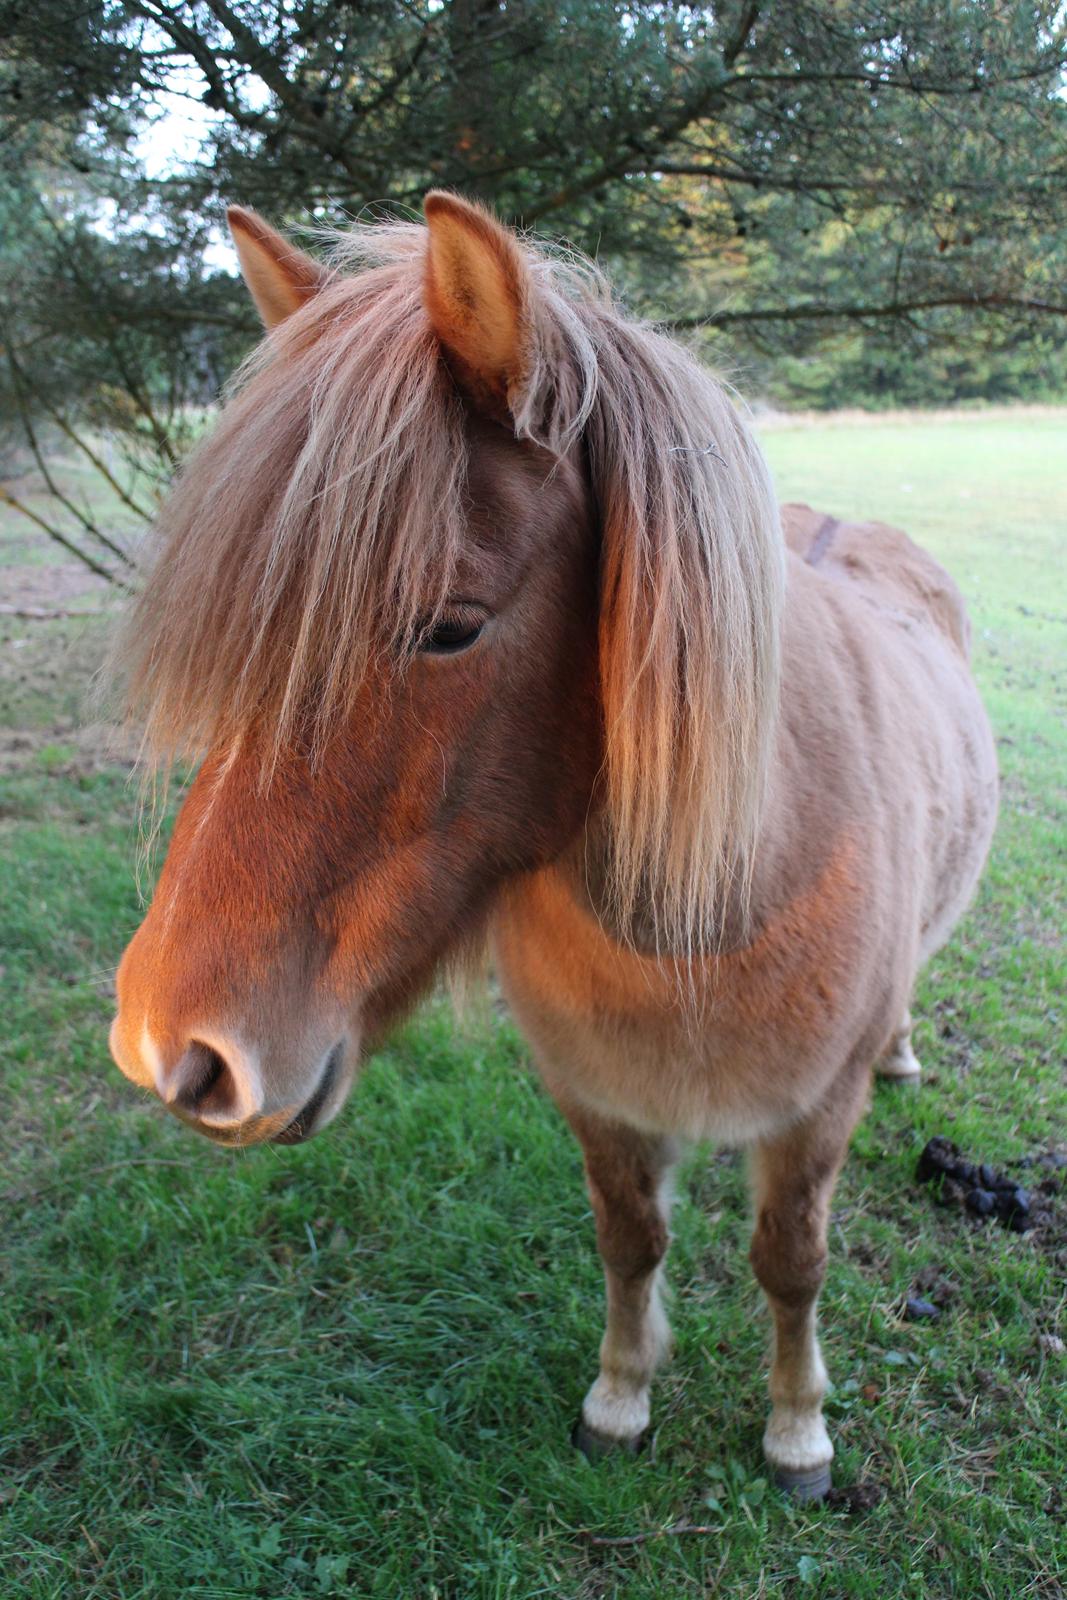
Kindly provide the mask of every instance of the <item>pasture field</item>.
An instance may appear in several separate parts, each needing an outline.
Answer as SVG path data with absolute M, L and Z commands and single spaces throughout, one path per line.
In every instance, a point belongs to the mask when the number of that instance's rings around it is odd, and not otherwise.
M 746 1257 L 748 1214 L 744 1161 L 733 1152 L 696 1151 L 681 1187 L 670 1266 L 677 1351 L 654 1389 L 655 1446 L 639 1459 L 592 1466 L 568 1447 L 568 1434 L 593 1373 L 601 1327 L 600 1276 L 576 1147 L 533 1078 L 521 1038 L 495 1014 L 457 1029 L 441 1001 L 428 1006 L 368 1068 L 341 1120 L 305 1148 L 225 1154 L 189 1136 L 121 1079 L 106 1055 L 113 964 L 138 919 L 136 789 L 99 734 L 73 726 L 103 630 L 96 621 L 0 621 L 0 1600 L 281 1600 L 337 1595 L 395 1600 L 686 1600 L 696 1596 L 1060 1600 L 1067 1594 L 1067 1278 L 1067 1178 L 1039 1158 L 1067 1146 L 1067 733 L 1067 412 L 776 424 L 765 437 L 784 497 L 902 523 L 952 568 L 972 604 L 977 667 L 999 738 L 1004 798 L 994 855 L 975 907 L 922 981 L 915 1008 L 922 1090 L 878 1086 L 837 1190 L 822 1319 L 837 1486 L 862 1490 L 815 1509 L 787 1504 L 767 1482 L 761 1462 L 768 1324 Z M 939 1207 L 914 1178 L 917 1153 L 934 1133 L 1048 1191 L 1046 1226 L 1023 1237 Z M 49 555 L 6 513 L 0 523 L 0 592 L 50 593 Z M 904 1297 L 919 1291 L 940 1308 L 935 1322 L 904 1321 Z M 66 568 L 62 591 L 72 608 L 98 597 Z

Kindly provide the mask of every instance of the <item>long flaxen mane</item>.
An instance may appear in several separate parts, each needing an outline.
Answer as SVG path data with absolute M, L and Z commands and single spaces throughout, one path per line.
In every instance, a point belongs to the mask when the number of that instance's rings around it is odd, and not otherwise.
M 296 737 L 320 749 L 351 707 L 372 655 L 403 665 L 421 631 L 443 608 L 466 531 L 466 413 L 423 305 L 427 232 L 421 225 L 376 223 L 336 234 L 320 291 L 268 336 L 239 371 L 217 424 L 188 460 L 160 515 L 152 561 L 118 647 L 130 711 L 145 727 L 147 749 L 158 758 L 237 746 L 252 732 L 268 766 Z M 616 916 L 625 926 L 639 903 L 650 907 L 658 943 L 677 955 L 706 948 L 725 887 L 748 881 L 778 703 L 782 544 L 771 481 L 759 447 L 725 389 L 682 346 L 621 313 L 592 263 L 526 243 L 529 352 L 520 393 L 509 395 L 516 433 L 561 455 L 584 445 L 601 534 L 600 663 L 606 742 L 604 785 Z

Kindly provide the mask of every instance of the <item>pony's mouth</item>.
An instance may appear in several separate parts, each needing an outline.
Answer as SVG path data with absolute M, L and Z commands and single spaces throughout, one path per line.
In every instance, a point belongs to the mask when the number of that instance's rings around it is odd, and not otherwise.
M 303 1142 L 314 1132 L 316 1123 L 336 1084 L 343 1056 L 343 1042 L 339 1040 L 329 1054 L 317 1087 L 302 1109 L 292 1121 L 278 1133 L 273 1136 L 272 1143 L 289 1145 Z

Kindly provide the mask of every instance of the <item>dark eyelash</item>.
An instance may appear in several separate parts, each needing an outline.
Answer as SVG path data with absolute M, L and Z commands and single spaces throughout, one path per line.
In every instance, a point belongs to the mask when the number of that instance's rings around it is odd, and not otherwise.
M 420 633 L 418 648 L 421 653 L 442 655 L 459 653 L 473 644 L 482 632 L 485 619 L 469 613 L 458 613 L 450 615 L 446 613 Z

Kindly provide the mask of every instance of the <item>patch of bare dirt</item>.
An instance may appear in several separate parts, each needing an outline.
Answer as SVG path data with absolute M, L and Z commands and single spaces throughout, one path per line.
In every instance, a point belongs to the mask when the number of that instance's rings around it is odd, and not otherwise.
M 103 609 L 103 600 L 114 593 L 112 587 L 79 562 L 63 563 L 19 563 L 0 567 L 0 604 L 32 610 L 49 610 L 71 607 L 77 604 L 87 609 L 92 605 Z
M 108 722 L 95 722 L 81 727 L 59 724 L 43 729 L 0 729 L 0 774 L 10 774 L 38 764 L 43 752 L 49 752 L 48 771 L 63 776 L 83 776 L 117 768 L 132 769 L 137 760 L 138 739 L 131 729 Z
M 119 599 L 115 590 L 77 563 L 36 564 L 20 563 L 0 567 L 0 773 L 9 773 L 44 762 L 48 770 L 74 774 L 132 765 L 133 751 L 131 737 L 113 725 L 94 702 L 98 677 L 107 652 L 111 616 Z

